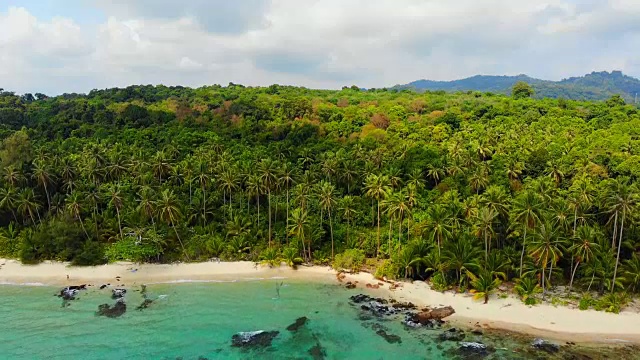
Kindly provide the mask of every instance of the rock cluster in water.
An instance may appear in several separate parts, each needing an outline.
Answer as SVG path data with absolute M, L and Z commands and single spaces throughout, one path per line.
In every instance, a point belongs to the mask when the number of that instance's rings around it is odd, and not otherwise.
M 454 314 L 455 310 L 451 306 L 431 309 L 424 309 L 419 312 L 415 305 L 411 303 L 407 303 L 397 302 L 393 300 L 389 301 L 381 298 L 374 298 L 364 294 L 359 294 L 350 297 L 351 304 L 360 305 L 361 310 L 379 317 L 389 317 L 397 315 L 405 315 L 403 323 L 407 326 L 412 328 L 423 327 L 434 328 L 439 327 L 444 323 L 442 319 Z
M 295 332 L 296 331 L 307 323 L 308 319 L 309 318 L 302 316 L 304 317 L 297 318 L 295 322 L 288 326 L 286 329 L 291 332 Z
M 267 347 L 271 346 L 272 340 L 279 335 L 279 331 L 261 331 L 244 332 L 240 332 L 232 336 L 232 346 L 235 347 L 251 348 L 260 347 Z
M 72 300 L 76 300 L 76 296 L 78 295 L 81 290 L 85 290 L 87 289 L 87 285 L 83 284 L 84 285 L 70 286 L 66 287 L 60 291 L 60 292 L 57 296 L 61 298 L 66 301 Z
M 112 299 L 118 299 L 122 298 L 126 295 L 127 291 L 126 289 L 122 288 L 114 288 L 116 289 L 112 289 Z
M 123 298 L 119 298 L 113 306 L 106 304 L 99 305 L 96 315 L 101 316 L 112 318 L 116 318 L 122 316 L 126 311 L 127 306 Z

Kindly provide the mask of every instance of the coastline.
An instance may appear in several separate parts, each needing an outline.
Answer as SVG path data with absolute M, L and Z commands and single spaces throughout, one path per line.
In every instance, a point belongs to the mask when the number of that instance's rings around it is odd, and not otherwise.
M 487 304 L 473 300 L 470 294 L 441 293 L 430 289 L 428 283 L 417 281 L 412 283 L 401 282 L 399 287 L 391 287 L 389 283 L 383 283 L 378 289 L 366 288 L 367 284 L 377 285 L 381 282 L 368 273 L 346 274 L 343 282 L 350 281 L 357 284 L 353 292 L 363 291 L 379 297 L 390 297 L 400 301 L 411 302 L 420 307 L 452 306 L 457 312 L 444 320 L 453 325 L 468 328 L 480 328 L 491 331 L 504 331 L 520 333 L 525 335 L 586 344 L 606 344 L 611 345 L 640 344 L 640 313 L 629 311 L 614 314 L 589 310 L 585 311 L 542 304 L 528 307 L 515 297 L 499 298 L 493 296 Z M 17 261 L 0 259 L 0 284 L 59 286 L 76 285 L 87 283 L 98 285 L 109 283 L 113 285 L 134 286 L 141 284 L 210 281 L 231 281 L 279 278 L 333 283 L 337 284 L 336 272 L 329 267 L 315 266 L 309 267 L 301 266 L 296 270 L 284 266 L 277 268 L 257 266 L 252 262 L 212 262 L 181 264 L 146 264 L 120 263 L 91 267 L 72 267 L 60 262 L 46 262 L 36 265 L 24 265 Z

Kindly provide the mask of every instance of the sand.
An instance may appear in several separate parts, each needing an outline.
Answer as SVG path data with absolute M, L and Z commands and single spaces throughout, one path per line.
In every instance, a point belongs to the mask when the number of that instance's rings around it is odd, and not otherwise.
M 590 310 L 582 311 L 565 307 L 545 305 L 527 306 L 515 297 L 501 298 L 491 297 L 488 304 L 474 300 L 470 294 L 443 293 L 432 290 L 426 282 L 401 283 L 400 287 L 390 290 L 390 283 L 385 283 L 378 289 L 368 289 L 365 285 L 381 283 L 368 273 L 347 274 L 343 281 L 357 282 L 357 287 L 381 297 L 392 297 L 400 301 L 408 301 L 422 307 L 452 306 L 457 313 L 446 319 L 455 325 L 512 331 L 558 340 L 585 343 L 640 343 L 640 313 L 630 311 L 614 314 Z M 335 272 L 327 267 L 300 267 L 297 271 L 287 267 L 273 268 L 257 266 L 252 262 L 213 262 L 165 265 L 121 263 L 92 267 L 72 267 L 65 263 L 47 262 L 36 265 L 24 265 L 17 261 L 0 259 L 0 284 L 49 285 L 62 286 L 89 283 L 97 286 L 108 283 L 129 286 L 166 282 L 179 282 L 213 280 L 265 279 L 271 278 L 306 279 L 316 281 L 337 282 Z

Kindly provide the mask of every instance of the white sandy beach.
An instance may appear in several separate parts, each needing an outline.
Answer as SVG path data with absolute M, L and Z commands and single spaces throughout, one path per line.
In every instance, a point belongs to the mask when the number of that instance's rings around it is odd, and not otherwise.
M 422 307 L 429 306 L 433 307 L 451 305 L 457 313 L 445 320 L 469 327 L 480 326 L 486 329 L 502 329 L 566 341 L 590 343 L 616 343 L 625 342 L 640 343 L 640 313 L 629 311 L 613 314 L 591 310 L 585 311 L 548 305 L 526 306 L 518 299 L 511 297 L 504 299 L 492 297 L 488 304 L 473 300 L 470 294 L 441 293 L 434 291 L 424 282 L 417 281 L 413 283 L 405 283 L 400 287 L 390 291 L 388 283 L 377 289 L 365 289 L 370 293 L 382 297 L 390 296 L 400 301 L 408 301 Z M 92 267 L 71 267 L 64 263 L 48 262 L 37 265 L 23 265 L 17 261 L 0 259 L 0 284 L 38 284 L 59 286 L 85 284 L 101 285 L 107 283 L 131 286 L 144 283 L 213 280 L 264 279 L 278 277 L 316 281 L 336 282 L 336 272 L 327 267 L 300 267 L 297 271 L 287 267 L 273 268 L 257 266 L 252 262 L 216 262 L 164 265 L 121 263 Z M 380 284 L 370 273 L 348 274 L 343 281 L 357 282 L 358 289 L 364 289 L 367 284 Z

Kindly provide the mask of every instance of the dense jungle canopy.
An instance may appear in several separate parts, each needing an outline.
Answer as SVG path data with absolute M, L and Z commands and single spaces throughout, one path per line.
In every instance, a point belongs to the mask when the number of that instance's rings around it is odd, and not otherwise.
M 605 293 L 615 290 L 635 291 L 640 283 L 638 188 L 636 181 L 640 175 L 640 111 L 617 95 L 604 102 L 584 102 L 561 99 L 534 99 L 523 83 L 511 96 L 474 92 L 416 92 L 346 87 L 339 91 L 280 86 L 254 88 L 231 84 L 196 88 L 156 86 L 135 86 L 50 97 L 40 94 L 19 96 L 7 91 L 0 93 L 0 257 L 13 257 L 32 264 L 49 258 L 85 265 L 121 260 L 160 262 L 207 260 L 216 257 L 235 260 L 330 263 L 334 257 L 350 266 L 375 265 L 380 276 L 426 278 L 439 288 L 458 286 L 489 293 L 499 281 L 516 279 L 524 296 L 558 283 Z

